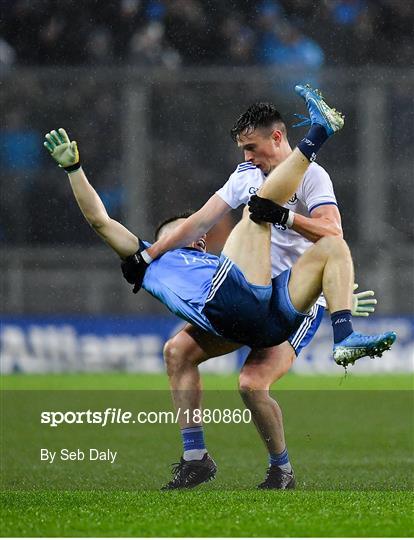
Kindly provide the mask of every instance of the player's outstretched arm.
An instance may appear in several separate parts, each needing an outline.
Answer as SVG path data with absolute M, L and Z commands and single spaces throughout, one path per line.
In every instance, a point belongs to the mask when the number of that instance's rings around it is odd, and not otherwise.
M 99 196 L 88 180 L 80 164 L 79 154 L 76 141 L 71 141 L 63 128 L 47 133 L 44 145 L 52 157 L 68 174 L 73 193 L 80 208 L 85 218 L 95 231 L 121 258 L 125 258 L 136 253 L 139 245 L 138 238 L 121 224 L 110 218 Z
M 218 194 L 214 194 L 204 205 L 202 208 L 187 218 L 183 224 L 177 227 L 169 234 L 163 236 L 150 247 L 146 250 L 151 259 L 156 259 L 164 253 L 170 250 L 187 246 L 201 237 L 205 234 L 226 214 L 232 209 Z

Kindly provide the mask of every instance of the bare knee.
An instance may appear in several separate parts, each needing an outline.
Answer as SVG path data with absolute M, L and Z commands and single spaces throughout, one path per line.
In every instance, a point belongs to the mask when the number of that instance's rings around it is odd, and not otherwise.
M 248 358 L 241 370 L 239 377 L 239 392 L 243 398 L 250 397 L 254 394 L 268 394 L 271 385 L 285 375 L 291 367 L 296 356 L 292 347 L 287 342 L 270 351 L 269 350 L 255 351 L 253 355 Z
M 314 262 L 317 262 L 324 267 L 330 257 L 334 257 L 337 259 L 344 259 L 350 256 L 349 248 L 344 240 L 339 236 L 327 236 L 318 240 L 311 249 L 309 253 Z
M 179 353 L 175 344 L 175 338 L 172 338 L 165 343 L 163 350 L 163 354 L 164 360 L 166 367 L 167 373 L 169 376 L 173 373 L 176 372 L 181 362 L 181 359 Z
M 246 407 L 252 411 L 269 404 L 270 399 L 273 403 L 273 399 L 270 397 L 269 390 L 273 381 L 261 373 L 247 372 L 241 372 L 239 378 L 239 393 Z
M 338 236 L 327 236 L 323 237 L 317 241 L 315 245 L 320 252 L 327 256 L 340 253 L 347 254 L 349 253 L 349 249 L 347 244 L 341 236 L 337 235 Z
M 193 349 L 188 344 L 186 340 L 182 339 L 182 335 L 178 334 L 165 343 L 163 350 L 164 359 L 168 375 L 170 376 L 185 370 L 186 366 L 192 365 L 195 361 Z
M 291 366 L 291 362 L 280 363 L 277 372 L 270 373 L 266 370 L 262 370 L 256 367 L 252 368 L 242 369 L 239 376 L 239 391 L 242 396 L 248 396 L 255 392 L 257 393 L 261 391 L 268 393 L 270 386 L 288 372 Z
M 247 408 L 253 408 L 259 404 L 268 400 L 269 396 L 269 390 L 256 390 L 247 384 L 241 383 L 239 386 L 239 393 L 243 401 Z
M 268 391 L 272 382 L 265 374 L 261 372 L 260 368 L 256 369 L 243 368 L 239 375 L 239 391 L 241 395 L 249 394 L 255 391 Z

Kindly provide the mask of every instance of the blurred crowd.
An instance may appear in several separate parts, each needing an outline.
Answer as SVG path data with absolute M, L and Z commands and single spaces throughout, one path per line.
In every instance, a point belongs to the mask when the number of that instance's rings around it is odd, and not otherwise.
M 149 94 L 148 137 L 147 175 L 151 178 L 150 203 L 156 209 L 160 192 L 182 210 L 187 208 L 189 182 L 195 186 L 200 205 L 223 181 L 223 171 L 230 172 L 239 156 L 231 146 L 223 152 L 223 141 L 229 142 L 228 129 L 242 109 L 252 101 L 275 95 L 282 110 L 290 110 L 283 91 L 297 80 L 286 82 L 291 73 L 280 74 L 287 66 L 301 72 L 301 79 L 312 80 L 322 66 L 363 66 L 367 65 L 408 66 L 412 60 L 410 33 L 413 27 L 414 1 L 398 0 L 68 0 L 0 0 L 0 65 L 45 66 L 162 66 L 172 69 L 182 66 L 242 66 L 265 65 L 274 68 L 275 79 L 267 89 L 257 79 L 228 83 L 180 85 L 153 85 Z M 11 77 L 0 85 L 0 101 L 3 106 L 3 124 L 0 130 L 0 159 L 2 174 L 0 182 L 0 242 L 22 243 L 85 242 L 94 241 L 93 234 L 80 238 L 77 234 L 78 210 L 70 195 L 67 183 L 61 181 L 42 146 L 43 134 L 55 127 L 63 126 L 76 137 L 88 162 L 88 171 L 108 210 L 116 220 L 122 217 L 126 199 L 123 182 L 118 181 L 128 149 L 119 146 L 126 123 L 124 86 L 110 70 L 102 70 L 109 76 L 102 80 L 92 74 L 75 82 L 65 69 L 51 84 L 49 77 L 40 77 L 38 70 L 2 70 Z M 394 160 L 405 163 L 401 151 L 409 151 L 410 144 L 401 144 L 403 133 L 410 135 L 411 117 L 407 116 L 405 129 L 400 110 L 410 110 L 412 91 L 395 79 L 394 101 L 398 111 L 398 129 L 391 129 L 390 149 Z M 354 140 L 351 131 L 345 147 L 349 152 Z M 48 226 L 48 220 L 61 223 L 58 231 Z M 48 200 L 47 212 L 36 211 L 43 207 L 45 195 Z M 152 149 L 163 148 L 162 161 Z M 177 121 L 182 128 L 177 138 Z M 166 185 L 165 178 L 175 179 Z M 119 142 L 113 145 L 112 135 Z
M 0 65 L 14 64 L 33 65 L 109 65 L 121 63 L 135 65 L 165 66 L 172 69 L 182 65 L 273 65 L 317 69 L 323 65 L 366 65 L 370 63 L 386 65 L 406 65 L 412 62 L 412 29 L 414 25 L 414 2 L 405 0 L 144 0 L 65 0 L 0 0 L 1 10 Z

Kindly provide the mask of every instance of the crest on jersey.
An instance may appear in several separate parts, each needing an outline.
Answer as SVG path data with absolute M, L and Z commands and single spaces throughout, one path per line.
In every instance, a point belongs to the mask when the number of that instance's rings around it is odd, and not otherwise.
M 298 199 L 296 193 L 288 200 L 288 204 L 292 204 L 296 203 Z

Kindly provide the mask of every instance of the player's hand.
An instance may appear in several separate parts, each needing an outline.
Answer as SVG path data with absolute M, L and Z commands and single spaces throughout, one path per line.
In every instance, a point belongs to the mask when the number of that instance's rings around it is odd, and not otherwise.
M 51 131 L 51 132 L 45 135 L 45 140 L 44 145 L 52 157 L 58 164 L 62 168 L 63 168 L 68 172 L 72 172 L 80 168 L 80 159 L 76 141 L 70 141 L 65 129 L 61 128 L 60 129 Z
M 250 219 L 256 223 L 267 222 L 284 226 L 287 222 L 289 217 L 289 210 L 270 200 L 253 194 L 248 203 L 250 215 Z
M 374 297 L 375 293 L 371 290 L 367 291 L 363 291 L 358 293 L 353 294 L 352 299 L 352 305 L 351 312 L 353 316 L 360 317 L 367 317 L 374 312 L 377 301 Z M 358 284 L 354 284 L 354 291 L 358 288 Z
M 135 294 L 141 289 L 145 273 L 149 265 L 144 260 L 140 252 L 138 250 L 135 254 L 128 257 L 121 263 L 121 269 L 124 277 L 129 283 L 134 285 L 133 292 Z

